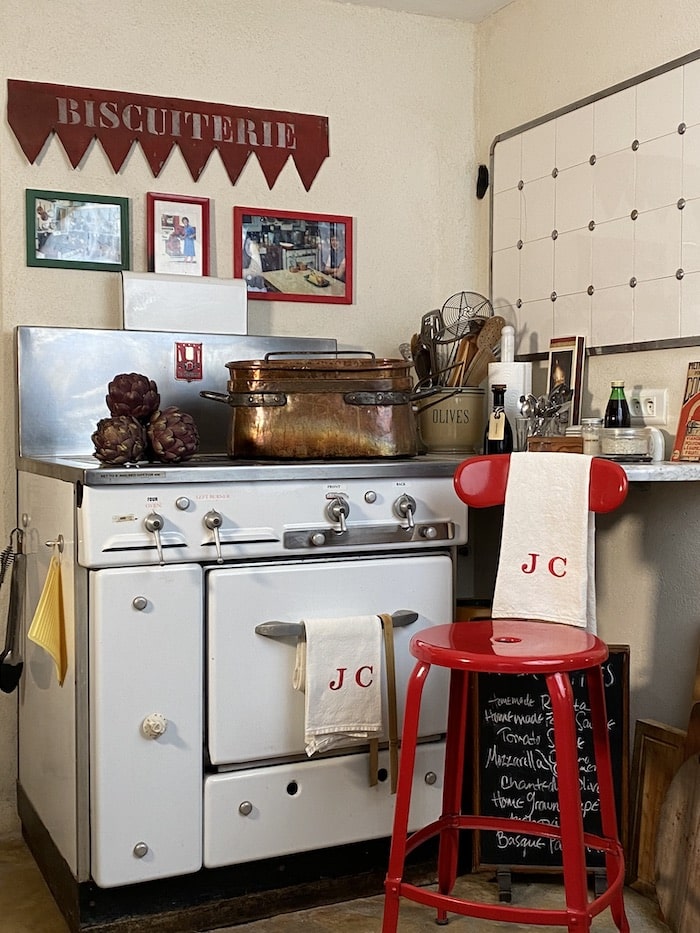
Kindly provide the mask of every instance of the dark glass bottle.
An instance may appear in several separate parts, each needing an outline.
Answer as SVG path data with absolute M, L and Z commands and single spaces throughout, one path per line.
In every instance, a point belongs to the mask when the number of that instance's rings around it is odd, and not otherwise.
M 502 384 L 492 385 L 493 404 L 484 436 L 484 454 L 506 454 L 513 452 L 513 432 L 504 409 L 504 403 L 506 386 Z
M 606 409 L 604 419 L 604 428 L 623 427 L 629 427 L 631 422 L 629 407 L 625 395 L 623 381 L 613 381 L 611 384 L 611 394 Z

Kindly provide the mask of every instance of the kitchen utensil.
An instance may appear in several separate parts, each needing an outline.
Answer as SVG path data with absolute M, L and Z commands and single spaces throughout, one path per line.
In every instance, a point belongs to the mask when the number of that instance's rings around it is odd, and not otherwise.
M 499 343 L 501 330 L 505 323 L 504 317 L 495 316 L 490 318 L 483 324 L 477 338 L 477 351 L 464 375 L 463 385 L 478 386 L 487 376 L 489 363 L 497 361 L 492 349 Z
M 0 691 L 10 694 L 18 685 L 23 669 L 23 662 L 19 635 L 22 623 L 26 573 L 26 557 L 21 551 L 21 532 L 16 528 L 10 537 L 10 543 L 1 555 L 0 585 L 9 566 L 10 572 L 10 592 L 8 608 L 8 616 L 4 649 L 0 655 Z M 12 537 L 17 534 L 18 543 L 16 552 L 12 548 Z
M 442 319 L 445 330 L 454 337 L 459 338 L 472 331 L 479 320 L 488 318 L 493 315 L 493 308 L 489 300 L 484 296 L 474 292 L 468 292 L 464 291 L 453 295 L 445 301 L 442 307 Z
M 202 397 L 228 404 L 232 408 L 227 451 L 232 458 L 316 459 L 414 456 L 417 451 L 417 429 L 412 404 L 411 364 L 401 359 L 376 359 L 371 352 L 362 356 L 353 350 L 351 358 L 341 358 L 341 353 L 325 359 L 313 353 L 306 357 L 298 353 L 270 353 L 262 360 L 236 361 L 225 364 L 229 370 L 228 394 L 200 391 Z

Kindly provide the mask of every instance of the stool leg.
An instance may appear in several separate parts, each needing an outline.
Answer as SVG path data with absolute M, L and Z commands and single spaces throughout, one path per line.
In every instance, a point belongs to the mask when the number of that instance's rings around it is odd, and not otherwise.
M 416 749 L 421 697 L 426 679 L 431 665 L 418 660 L 408 680 L 405 705 L 393 826 L 388 868 L 385 884 L 385 898 L 382 929 L 382 933 L 396 933 L 399 913 L 401 880 L 403 876 Z
M 587 671 L 587 682 L 593 732 L 595 761 L 598 780 L 601 815 L 602 836 L 619 842 L 616 814 L 616 809 L 604 689 L 601 668 L 597 667 Z M 610 902 L 611 913 L 616 926 L 623 933 L 629 933 L 629 925 L 625 914 L 623 888 L 621 884 L 617 897 Z M 608 855 L 606 860 L 608 886 L 619 867 L 616 859 Z
M 560 672 L 545 676 L 552 704 L 556 764 L 564 881 L 569 933 L 576 933 L 590 929 L 591 919 L 587 910 L 588 901 L 582 812 L 579 779 L 577 740 L 574 715 L 573 692 L 569 676 Z
M 460 834 L 459 828 L 450 822 L 450 818 L 459 816 L 462 811 L 463 777 L 466 737 L 469 674 L 463 671 L 452 669 L 450 678 L 449 701 L 443 791 L 442 819 L 447 824 L 440 832 L 438 863 L 438 886 L 441 894 L 450 894 L 456 882 Z M 447 912 L 441 908 L 438 911 L 437 924 L 447 924 Z

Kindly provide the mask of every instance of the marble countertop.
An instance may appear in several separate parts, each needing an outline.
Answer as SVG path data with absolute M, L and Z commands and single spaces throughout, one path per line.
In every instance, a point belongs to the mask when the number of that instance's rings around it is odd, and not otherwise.
M 658 461 L 650 463 L 631 463 L 621 464 L 630 482 L 690 482 L 700 480 L 700 462 L 680 462 Z

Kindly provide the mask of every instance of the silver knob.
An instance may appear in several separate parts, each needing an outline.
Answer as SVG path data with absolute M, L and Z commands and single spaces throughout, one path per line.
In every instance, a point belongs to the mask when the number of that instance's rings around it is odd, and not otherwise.
M 168 723 L 165 717 L 160 713 L 152 713 L 143 720 L 141 728 L 143 735 L 149 739 L 156 739 L 163 735 L 167 729 Z
M 424 780 L 426 784 L 431 786 L 436 784 L 437 780 L 437 776 L 435 772 L 430 771 L 425 774 Z
M 311 535 L 310 542 L 313 545 L 318 547 L 323 546 L 326 542 L 326 535 L 321 532 L 316 532 Z
M 206 513 L 203 520 L 206 527 L 213 532 L 214 541 L 217 555 L 217 563 L 223 563 L 219 530 L 223 522 L 222 515 L 217 511 L 213 509 Z
M 143 596 L 136 596 L 132 601 L 132 605 L 136 610 L 141 611 L 145 610 L 148 604 L 148 600 Z
M 430 540 L 436 539 L 438 535 L 437 529 L 433 526 L 426 526 L 420 529 L 420 535 L 424 538 Z
M 253 804 L 249 801 L 244 801 L 238 806 L 239 813 L 243 816 L 247 816 L 251 814 L 253 810 Z
M 164 519 L 157 513 L 153 512 L 148 515 L 144 521 L 144 525 L 147 531 L 154 535 L 159 562 L 162 567 L 164 563 L 160 533 L 164 526 Z
M 365 493 L 364 497 L 365 501 L 369 504 L 374 504 L 377 500 L 377 494 L 374 490 L 370 490 Z
M 148 853 L 149 849 L 148 845 L 144 842 L 138 842 L 133 849 L 133 853 L 136 858 L 142 858 Z
M 191 503 L 189 498 L 185 496 L 181 496 L 176 499 L 175 504 L 177 509 L 181 511 L 186 511 L 189 507 Z
M 396 501 L 394 506 L 396 514 L 401 518 L 406 518 L 405 530 L 410 530 L 414 528 L 415 524 L 414 519 L 414 515 L 416 508 L 416 502 L 414 498 L 408 495 L 404 494 Z
M 338 533 L 343 534 L 347 532 L 347 527 L 345 519 L 349 516 L 350 510 L 350 505 L 344 498 L 337 497 L 332 499 L 327 508 L 327 513 L 331 521 L 339 523 L 340 527 Z

